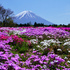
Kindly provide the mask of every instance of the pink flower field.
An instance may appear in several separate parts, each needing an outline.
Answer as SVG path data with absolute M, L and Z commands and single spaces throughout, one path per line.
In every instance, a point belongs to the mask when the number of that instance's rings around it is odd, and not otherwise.
M 0 27 L 0 70 L 70 70 L 70 27 L 66 28 L 68 27 L 57 27 L 59 28 L 53 27 Z

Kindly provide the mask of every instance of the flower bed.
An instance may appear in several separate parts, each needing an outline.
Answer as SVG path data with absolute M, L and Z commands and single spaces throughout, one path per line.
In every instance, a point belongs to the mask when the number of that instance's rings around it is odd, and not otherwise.
M 11 27 L 13 28 L 7 27 L 1 27 L 0 30 L 0 70 L 70 70 L 70 32 L 60 29 L 62 28 L 46 27 L 35 27 L 37 28 L 29 27 L 16 27 L 18 28 Z

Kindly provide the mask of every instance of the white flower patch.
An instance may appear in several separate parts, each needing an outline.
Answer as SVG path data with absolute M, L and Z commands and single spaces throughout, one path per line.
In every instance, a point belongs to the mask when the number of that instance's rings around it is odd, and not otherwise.
M 9 30 L 9 32 L 14 34 L 17 35 L 15 34 L 21 35 L 21 32 L 26 32 L 25 28 L 23 31 L 17 30 Z
M 44 42 L 48 42 L 48 40 L 44 40 Z
M 70 63 L 69 59 L 67 62 Z
M 38 43 L 38 39 L 31 39 L 30 42 L 34 43 L 32 44 L 37 44 Z
M 65 55 L 65 58 L 63 59 L 68 59 Z
M 45 65 L 43 65 L 44 70 L 46 68 L 48 67 Z
M 61 49 L 57 49 L 57 51 L 63 51 Z
M 54 62 L 52 61 L 49 63 L 52 65 L 54 65 Z
M 34 48 L 33 51 L 35 50 Z
M 43 46 L 50 46 L 50 44 L 45 42 L 44 42 Z
M 68 52 L 70 53 L 70 49 Z
M 51 39 L 49 40 L 48 41 L 48 42 L 53 43 L 62 43 L 60 41 L 52 39 Z
M 69 42 L 66 42 L 62 45 L 70 45 L 70 40 Z
M 52 39 L 51 39 L 47 41 L 51 43 L 56 43 L 56 41 Z
M 59 62 L 57 61 L 59 60 L 54 60 L 55 63 Z
M 40 42 L 41 45 L 45 44 L 44 43 L 44 41 Z
M 58 46 L 60 42 L 61 43 L 60 41 L 52 39 L 48 40 L 45 40 L 39 43 L 42 44 L 40 45 L 47 47 L 48 45 L 49 47 L 51 43 L 56 44 L 57 42 Z
M 18 34 L 19 36 L 20 31 L 16 30 L 12 32 L 14 33 L 12 34 L 16 34 L 14 35 Z
M 66 39 L 66 40 L 63 41 L 65 42 L 70 41 L 70 39 Z
M 37 45 L 38 48 L 41 48 L 39 47 L 41 46 Z
M 20 31 L 19 35 L 22 35 L 21 32 L 26 32 L 26 29 L 22 30 L 24 31 Z

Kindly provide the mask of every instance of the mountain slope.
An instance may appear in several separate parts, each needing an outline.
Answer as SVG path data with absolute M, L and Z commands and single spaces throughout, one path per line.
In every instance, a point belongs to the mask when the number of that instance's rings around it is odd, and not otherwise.
M 50 25 L 51 24 L 52 26 L 53 23 L 46 20 L 38 16 L 30 11 L 24 11 L 20 13 L 15 16 L 16 18 L 15 17 L 14 22 L 18 23 L 18 24 L 22 23 L 22 24 L 30 22 L 33 24 L 34 24 L 34 22 L 40 23 L 44 23 L 46 25 Z

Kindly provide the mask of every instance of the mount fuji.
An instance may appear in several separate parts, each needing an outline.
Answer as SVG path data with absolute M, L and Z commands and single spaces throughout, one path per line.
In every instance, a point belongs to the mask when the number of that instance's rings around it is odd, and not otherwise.
M 53 23 L 46 20 L 42 18 L 30 11 L 24 11 L 20 13 L 15 16 L 14 22 L 18 23 L 16 24 L 21 24 L 19 23 L 23 24 L 26 23 L 31 22 L 31 24 L 34 24 L 35 22 L 40 23 L 44 23 L 44 25 L 52 25 Z

